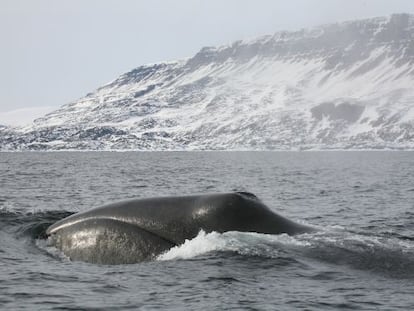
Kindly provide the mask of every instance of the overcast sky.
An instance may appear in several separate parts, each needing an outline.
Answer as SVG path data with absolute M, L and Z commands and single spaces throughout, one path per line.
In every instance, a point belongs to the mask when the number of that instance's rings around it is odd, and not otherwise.
M 21 123 L 76 99 L 112 80 L 122 73 L 142 64 L 190 57 L 204 46 L 225 44 L 240 39 L 273 33 L 279 30 L 291 30 L 332 22 L 387 15 L 400 12 L 414 13 L 414 0 L 239 0 L 72 0 L 68 1 L 44 0 L 0 0 L 0 123 L 16 124 Z

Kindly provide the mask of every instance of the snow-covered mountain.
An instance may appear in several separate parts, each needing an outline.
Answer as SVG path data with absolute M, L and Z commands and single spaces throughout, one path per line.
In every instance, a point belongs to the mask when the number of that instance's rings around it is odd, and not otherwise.
M 414 15 L 399 14 L 384 18 L 375 18 L 321 26 L 316 28 L 291 32 L 280 32 L 250 40 L 238 41 L 226 46 L 202 48 L 194 57 L 185 60 L 145 65 L 132 70 L 84 97 L 38 119 L 32 125 L 21 128 L 0 128 L 0 146 L 1 150 L 52 149 L 140 149 L 144 150 L 189 149 L 241 149 L 378 148 L 414 149 Z

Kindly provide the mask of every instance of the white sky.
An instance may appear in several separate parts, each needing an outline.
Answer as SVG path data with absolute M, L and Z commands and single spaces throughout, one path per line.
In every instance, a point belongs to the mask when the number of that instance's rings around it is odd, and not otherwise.
M 76 99 L 114 79 L 119 75 L 142 64 L 193 56 L 203 46 L 226 44 L 235 40 L 273 33 L 279 30 L 291 30 L 332 22 L 387 15 L 400 12 L 414 13 L 414 0 L 186 0 L 60 0 L 0 0 L 0 124 L 19 124 Z

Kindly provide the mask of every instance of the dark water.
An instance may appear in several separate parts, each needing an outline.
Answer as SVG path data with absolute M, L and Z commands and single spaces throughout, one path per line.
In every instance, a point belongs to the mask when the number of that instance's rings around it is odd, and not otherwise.
M 223 152 L 101 153 L 0 153 L 0 308 L 21 310 L 134 309 L 216 310 L 226 309 L 267 310 L 332 310 L 343 309 L 366 310 L 411 310 L 414 305 L 414 152 Z M 48 245 L 43 238 L 44 229 L 51 223 L 73 212 L 81 211 L 110 202 L 129 198 L 214 192 L 231 190 L 252 191 L 276 211 L 290 218 L 317 226 L 321 231 L 294 237 L 233 232 L 203 234 L 161 256 L 157 261 L 131 265 L 105 266 L 70 261 Z

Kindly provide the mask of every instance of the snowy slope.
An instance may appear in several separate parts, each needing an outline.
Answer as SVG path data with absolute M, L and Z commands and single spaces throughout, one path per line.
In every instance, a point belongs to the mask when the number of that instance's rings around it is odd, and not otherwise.
M 187 149 L 273 149 L 392 148 L 401 149 L 414 148 L 414 15 L 400 14 L 388 17 L 348 22 L 292 32 L 281 32 L 247 41 L 239 41 L 227 46 L 202 48 L 194 57 L 182 61 L 144 65 L 124 74 L 117 79 L 80 99 L 42 117 L 29 126 L 15 129 L 0 128 L 0 145 L 3 150 L 12 149 L 140 149 L 144 150 Z

